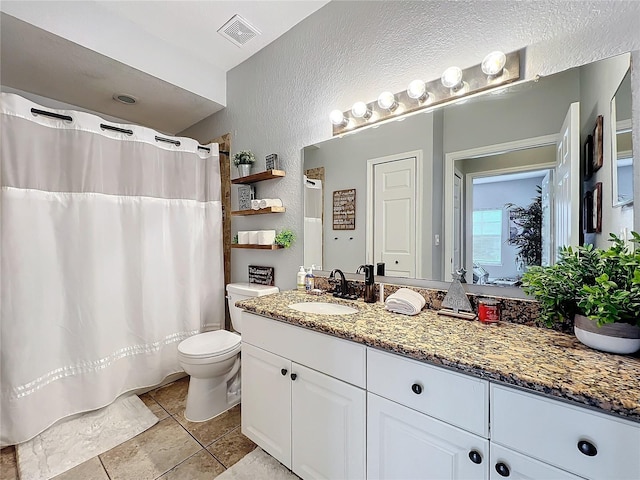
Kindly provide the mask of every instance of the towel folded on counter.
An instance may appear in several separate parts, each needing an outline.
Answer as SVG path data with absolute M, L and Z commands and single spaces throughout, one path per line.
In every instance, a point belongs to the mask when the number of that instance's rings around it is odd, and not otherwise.
M 426 302 L 422 295 L 412 290 L 405 288 L 400 288 L 398 291 L 391 295 L 389 295 L 385 301 L 385 306 L 386 310 L 397 313 L 408 315 L 417 315 L 423 308 Z
M 253 210 L 257 210 L 269 207 L 281 207 L 283 204 L 281 199 L 255 199 L 251 201 L 251 207 Z

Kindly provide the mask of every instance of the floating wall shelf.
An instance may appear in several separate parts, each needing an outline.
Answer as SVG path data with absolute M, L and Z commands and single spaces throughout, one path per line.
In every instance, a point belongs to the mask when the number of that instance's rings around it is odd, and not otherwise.
M 231 246 L 232 248 L 251 249 L 272 250 L 276 250 L 284 248 L 284 247 L 275 244 L 271 245 L 246 244 L 232 244 Z
M 269 207 L 257 210 L 250 209 L 244 210 L 232 211 L 231 214 L 233 216 L 245 216 L 265 214 L 278 213 L 283 213 L 286 211 L 286 207 L 281 207 L 273 206 L 274 207 Z
M 282 170 L 268 170 L 263 172 L 262 172 L 243 177 L 233 179 L 230 181 L 234 184 L 247 184 L 265 180 L 275 179 L 284 177 L 286 174 L 286 172 Z

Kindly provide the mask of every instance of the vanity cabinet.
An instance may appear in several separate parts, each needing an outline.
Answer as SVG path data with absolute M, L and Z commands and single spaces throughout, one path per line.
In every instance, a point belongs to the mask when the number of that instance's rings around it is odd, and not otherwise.
M 640 424 L 572 405 L 567 403 L 499 385 L 491 384 L 491 442 L 532 458 L 585 478 L 601 480 L 637 480 L 640 476 Z
M 366 397 L 364 389 L 365 377 L 365 350 L 364 346 L 243 312 L 242 379 L 242 433 L 304 479 L 319 478 L 365 479 L 365 459 Z
M 367 388 L 368 392 L 367 431 L 367 478 L 372 479 L 489 479 L 488 407 L 489 385 L 487 381 L 460 374 L 369 348 L 367 354 Z
M 367 397 L 368 403 L 367 446 L 367 479 L 430 479 L 434 480 L 457 479 L 489 479 L 489 442 L 485 439 L 406 407 L 373 394 L 369 393 Z

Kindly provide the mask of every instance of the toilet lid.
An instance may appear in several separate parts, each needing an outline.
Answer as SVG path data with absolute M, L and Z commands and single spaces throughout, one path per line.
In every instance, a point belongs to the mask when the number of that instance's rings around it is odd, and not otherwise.
M 187 338 L 178 345 L 178 349 L 180 353 L 194 357 L 205 357 L 221 355 L 231 351 L 239 345 L 241 341 L 240 335 L 226 330 L 218 330 L 199 334 Z

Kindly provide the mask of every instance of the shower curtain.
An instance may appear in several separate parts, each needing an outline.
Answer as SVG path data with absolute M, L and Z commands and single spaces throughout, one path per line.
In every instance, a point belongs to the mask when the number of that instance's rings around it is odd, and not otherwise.
M 104 407 L 126 391 L 158 384 L 168 375 L 181 371 L 177 359 L 177 343 L 198 331 L 222 328 L 224 316 L 224 289 L 222 247 L 222 214 L 217 143 L 202 147 L 195 140 L 165 136 L 144 127 L 108 123 L 91 114 L 46 109 L 17 95 L 2 93 L 1 98 L 1 229 L 0 445 L 25 442 L 65 416 Z M 45 114 L 53 111 L 57 119 Z

